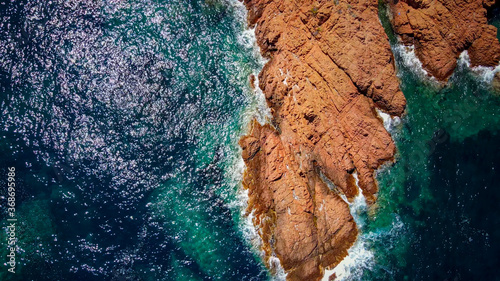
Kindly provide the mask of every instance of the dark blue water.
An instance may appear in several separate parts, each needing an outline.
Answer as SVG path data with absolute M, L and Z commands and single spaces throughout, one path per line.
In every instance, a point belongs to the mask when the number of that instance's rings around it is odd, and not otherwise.
M 17 169 L 18 266 L 15 275 L 7 273 L 7 266 L 2 266 L 0 280 L 267 280 L 267 273 L 241 227 L 238 182 L 240 170 L 237 141 L 256 102 L 248 83 L 248 75 L 258 72 L 261 65 L 246 28 L 243 5 L 235 1 L 14 1 L 0 4 L 0 111 L 1 186 L 6 186 L 7 167 L 13 166 Z M 1 218 L 6 219 L 6 189 L 2 188 Z M 1 256 L 6 259 L 6 247 L 1 247 Z M 6 233 L 2 231 L 0 238 L 4 241 Z
M 407 99 L 407 115 L 399 122 L 392 123 L 391 131 L 398 147 L 397 162 L 381 169 L 377 175 L 380 185 L 379 202 L 360 217 L 364 224 L 360 238 L 361 242 L 352 254 L 356 265 L 347 268 L 346 280 L 500 280 L 497 271 L 500 266 L 500 180 L 500 95 L 490 88 L 488 71 L 479 69 L 471 70 L 467 64 L 466 56 L 461 57 L 457 68 L 447 85 L 442 87 L 424 75 L 410 52 L 398 45 L 383 12 L 381 18 L 391 39 L 403 91 Z

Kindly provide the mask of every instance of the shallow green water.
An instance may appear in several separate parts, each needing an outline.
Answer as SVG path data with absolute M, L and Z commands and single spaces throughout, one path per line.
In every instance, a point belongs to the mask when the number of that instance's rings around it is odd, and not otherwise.
M 364 223 L 361 238 L 364 244 L 356 249 L 358 266 L 349 267 L 350 273 L 345 275 L 347 280 L 499 280 L 496 270 L 500 265 L 500 211 L 498 203 L 500 198 L 500 177 L 497 171 L 500 167 L 500 97 L 489 88 L 484 76 L 470 70 L 464 61 L 460 61 L 458 67 L 446 87 L 442 88 L 422 75 L 420 68 L 408 62 L 411 58 L 391 37 L 402 88 L 408 102 L 407 113 L 400 122 L 396 122 L 391 130 L 398 149 L 397 162 L 393 165 L 382 168 L 377 175 L 380 185 L 378 206 L 360 216 Z M 382 20 L 390 36 L 392 31 L 388 28 L 387 19 L 382 15 Z

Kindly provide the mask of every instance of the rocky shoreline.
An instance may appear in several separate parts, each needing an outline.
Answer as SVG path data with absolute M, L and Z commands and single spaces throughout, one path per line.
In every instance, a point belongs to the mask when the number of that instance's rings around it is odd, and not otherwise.
M 470 58 L 471 67 L 479 66 L 496 67 L 500 60 L 500 44 L 497 38 L 497 28 L 488 24 L 487 9 L 491 9 L 495 3 L 495 0 L 452 1 L 448 0 L 437 0 L 433 1 L 427 0 L 389 0 L 388 4 L 390 11 L 391 23 L 395 32 L 399 37 L 402 44 L 414 46 L 416 55 L 422 63 L 424 69 L 437 80 L 446 82 L 457 66 L 457 60 L 463 51 L 467 51 Z
M 357 229 L 346 202 L 341 198 L 341 193 L 351 200 L 359 193 L 353 174 L 357 173 L 361 190 L 369 203 L 375 202 L 378 189 L 373 171 L 383 163 L 394 158 L 395 146 L 375 109 L 399 116 L 404 113 L 406 101 L 400 89 L 388 38 L 378 18 L 378 2 L 374 0 L 354 2 L 338 1 L 296 1 L 245 0 L 250 25 L 256 25 L 256 38 L 262 53 L 269 60 L 259 75 L 259 86 L 263 91 L 272 114 L 271 124 L 262 125 L 253 120 L 249 133 L 240 140 L 246 167 L 243 184 L 249 191 L 248 212 L 254 214 L 253 224 L 258 228 L 266 257 L 277 256 L 287 275 L 287 280 L 320 280 L 325 269 L 333 268 L 344 258 L 357 237 Z

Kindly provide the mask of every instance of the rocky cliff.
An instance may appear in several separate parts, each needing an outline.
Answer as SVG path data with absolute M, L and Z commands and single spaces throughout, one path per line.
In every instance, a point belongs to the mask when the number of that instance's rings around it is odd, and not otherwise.
M 243 184 L 249 191 L 248 212 L 254 212 L 254 224 L 259 230 L 267 257 L 274 255 L 278 257 L 290 280 L 320 280 L 325 268 L 335 267 L 345 256 L 357 237 L 357 229 L 346 202 L 338 195 L 343 194 L 350 200 L 359 193 L 352 174 L 357 173 L 361 190 L 369 202 L 376 200 L 377 186 L 373 173 L 382 163 L 393 158 L 395 147 L 376 112 L 376 107 L 393 115 L 402 115 L 406 103 L 395 74 L 394 60 L 387 37 L 379 21 L 377 0 L 346 1 L 342 0 L 315 1 L 309 0 L 244 0 L 249 12 L 249 24 L 256 25 L 256 36 L 263 55 L 270 59 L 259 75 L 259 86 L 263 90 L 272 113 L 272 124 L 263 126 L 254 121 L 248 134 L 240 140 L 246 167 Z
M 389 0 L 391 22 L 395 32 L 405 45 L 414 45 L 416 54 L 429 74 L 441 81 L 446 81 L 455 69 L 459 55 L 462 51 L 467 50 L 471 61 L 471 66 L 496 66 L 500 59 L 500 44 L 496 36 L 498 30 L 493 26 L 487 23 L 487 9 L 494 4 L 495 0 L 398 0 Z

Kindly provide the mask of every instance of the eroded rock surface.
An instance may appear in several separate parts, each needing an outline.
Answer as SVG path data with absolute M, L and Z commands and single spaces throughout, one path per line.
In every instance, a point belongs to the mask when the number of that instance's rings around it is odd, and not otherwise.
M 402 115 L 406 104 L 395 73 L 394 60 L 387 37 L 379 21 L 377 1 L 295 1 L 245 0 L 251 25 L 257 24 L 256 36 L 263 55 L 270 59 L 259 75 L 259 82 L 272 113 L 271 125 L 261 125 L 254 121 L 249 134 L 241 139 L 242 155 L 247 166 L 243 184 L 249 191 L 249 212 L 254 212 L 254 224 L 259 228 L 267 257 L 276 254 L 288 275 L 288 280 L 320 280 L 323 270 L 337 265 L 346 255 L 356 238 L 357 230 L 347 204 L 338 194 L 343 193 L 350 200 L 359 192 L 352 173 L 358 173 L 359 186 L 370 203 L 376 199 L 377 187 L 373 172 L 384 162 L 392 159 L 396 148 L 376 112 L 376 107 L 393 115 Z
M 495 2 L 494 0 L 409 0 L 388 0 L 392 18 L 391 22 L 394 29 L 405 45 L 414 45 L 416 54 L 429 74 L 441 81 L 446 81 L 453 72 L 457 64 L 457 59 L 462 51 L 467 50 L 471 61 L 471 67 L 478 66 L 497 66 L 500 59 L 500 44 L 496 36 L 498 30 L 487 22 L 487 8 L 491 7 Z

